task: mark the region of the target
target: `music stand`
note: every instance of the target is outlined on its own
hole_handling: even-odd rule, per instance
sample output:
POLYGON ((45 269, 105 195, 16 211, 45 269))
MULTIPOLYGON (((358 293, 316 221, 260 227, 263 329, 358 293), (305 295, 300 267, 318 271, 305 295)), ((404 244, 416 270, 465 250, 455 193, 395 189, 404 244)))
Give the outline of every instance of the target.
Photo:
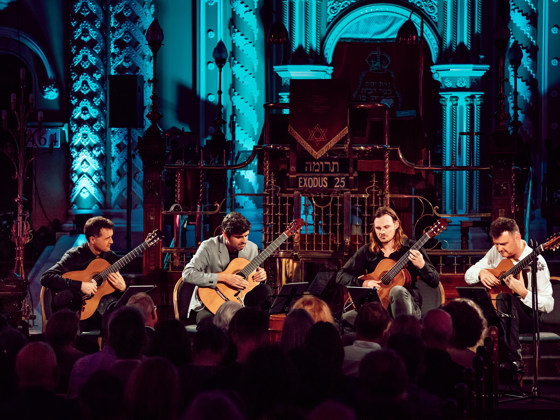
POLYGON ((121 307, 126 305, 131 296, 141 292, 149 293, 151 291, 156 288, 156 285, 152 284, 148 285, 132 285, 128 286, 116 303, 113 309, 117 309, 121 307))
POLYGON ((350 286, 346 286, 356 310, 358 310, 363 304, 371 302, 381 302, 377 292, 376 288, 364 287, 350 286))
POLYGON ((296 300, 302 296, 307 289, 309 285, 307 282, 300 282, 296 283, 292 283, 284 284, 281 289, 279 294, 277 294, 275 298, 269 311, 269 314, 281 314, 286 313, 290 310, 292 305, 296 300))

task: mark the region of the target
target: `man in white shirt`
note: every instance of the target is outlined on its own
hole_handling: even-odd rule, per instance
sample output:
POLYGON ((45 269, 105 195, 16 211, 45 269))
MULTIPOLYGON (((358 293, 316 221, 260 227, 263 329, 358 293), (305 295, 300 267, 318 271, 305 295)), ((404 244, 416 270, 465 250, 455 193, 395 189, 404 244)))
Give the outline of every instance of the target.
MULTIPOLYGON (((519 341, 519 332, 532 332, 532 301, 531 270, 532 264, 528 264, 517 277, 511 275, 504 279, 504 283, 512 292, 498 294, 496 300, 496 307, 499 312, 500 335, 503 340, 502 347, 505 351, 501 356, 507 367, 517 371, 521 366, 521 347, 519 341)), ((467 270, 465 274, 465 281, 471 285, 480 282, 484 286, 489 289, 500 285, 499 273, 491 272, 504 260, 510 260, 514 265, 530 255, 533 251, 521 237, 519 228, 515 220, 501 217, 493 221, 490 226, 490 235, 494 245, 481 260, 467 270)), ((553 310, 554 302, 549 270, 543 257, 540 254, 537 258, 537 285, 538 311, 549 313, 553 310)))

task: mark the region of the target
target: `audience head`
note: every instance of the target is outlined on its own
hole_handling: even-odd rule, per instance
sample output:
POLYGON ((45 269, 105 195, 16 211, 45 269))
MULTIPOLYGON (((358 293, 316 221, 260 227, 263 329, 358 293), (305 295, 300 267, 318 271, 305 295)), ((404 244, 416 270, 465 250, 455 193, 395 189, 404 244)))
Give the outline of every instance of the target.
POLYGON ((153 343, 153 355, 160 356, 168 360, 177 367, 192 362, 191 343, 190 338, 184 326, 179 320, 173 319, 161 321, 156 325, 153 343))
POLYGON ((416 382, 424 370, 424 360, 425 348, 424 343, 420 337, 401 333, 397 333, 390 336, 388 339, 386 347, 396 352, 402 359, 405 365, 408 377, 411 382, 416 382))
POLYGON ((236 312, 230 323, 229 332, 237 350, 237 361, 244 362, 249 353, 254 349, 265 344, 268 337, 268 316, 263 312, 255 308, 249 307, 244 307, 236 312))
POLYGON ((365 304, 364 304, 358 309, 354 324, 357 339, 366 340, 377 340, 381 339, 389 323, 390 319, 388 311, 384 308, 380 302, 370 302, 365 304))
POLYGON ((385 399, 390 400, 400 399, 404 397, 408 384, 408 378, 404 362, 399 355, 392 350, 388 349, 382 349, 367 353, 361 361, 359 371, 359 378, 363 388, 369 396, 377 400, 385 399))
POLYGON ((306 336, 314 322, 310 314, 304 309, 292 309, 287 315, 282 327, 281 336, 281 347, 286 352, 303 346, 306 336))
POLYGON ((314 324, 310 329, 307 335, 304 346, 311 356, 316 358, 323 368, 329 370, 335 375, 341 371, 344 358, 344 349, 339 332, 333 324, 329 322, 319 321, 314 324))
POLYGON ((139 358, 141 354, 146 338, 143 316, 137 308, 130 306, 125 306, 116 310, 112 315, 109 322, 109 342, 115 352, 116 358, 139 358))
POLYGON ((312 295, 304 295, 295 302, 292 309, 303 309, 307 311, 311 316, 315 322, 321 322, 319 321, 328 322, 334 325, 334 320, 331 311, 326 302, 319 298, 312 295))
POLYGON ((446 350, 453 335, 453 322, 450 314, 444 310, 437 308, 439 309, 432 309, 427 313, 422 322, 422 337, 425 343, 426 347, 442 350, 446 350))
POLYGON ((316 406, 309 414, 307 418, 309 420, 321 420, 325 419, 334 420, 355 420, 356 416, 354 412, 350 407, 346 405, 341 402, 333 400, 325 400, 316 406))
POLYGON ((77 313, 69 309, 62 309, 55 312, 49 317, 46 327, 45 335, 48 343, 55 348, 68 345, 73 345, 79 332, 79 317, 77 313))
POLYGON ((151 296, 144 292, 140 292, 131 296, 128 301, 126 305, 136 307, 140 311, 144 318, 145 325, 153 328, 156 324, 158 319, 157 314, 157 308, 151 296))
POLYGON ((182 419, 213 420, 220 420, 224 419, 235 420, 246 420, 245 416, 237 403, 237 398, 234 398, 232 394, 224 390, 214 390, 203 392, 196 395, 184 414, 182 419))
POLYGON ((479 341, 483 338, 483 334, 486 327, 486 320, 482 314, 481 310, 476 303, 469 299, 460 298, 450 301, 442 308, 450 314, 453 323, 454 333, 450 341, 451 346, 460 349, 467 349, 476 346, 479 341))
POLYGON ((192 350, 193 364, 207 366, 216 366, 221 364, 227 351, 230 342, 227 333, 215 325, 210 324, 203 327, 199 327, 193 337, 192 342, 192 350))
POLYGON ((401 314, 394 318, 391 322, 387 331, 387 336, 389 336, 397 333, 401 333, 421 337, 421 323, 415 316, 406 314, 401 314))
POLYGON ((81 389, 79 393, 78 399, 80 411, 80 418, 88 420, 122 419, 124 415, 124 385, 122 381, 110 372, 103 370, 98 370, 92 374, 81 389))
POLYGON ((179 381, 176 368, 166 359, 159 357, 152 357, 145 360, 133 370, 126 387, 126 399, 128 407, 130 419, 159 419, 164 420, 177 418, 179 410, 179 381))
POLYGON ((18 353, 16 359, 15 369, 18 382, 20 388, 41 388, 49 391, 54 392, 58 379, 58 368, 56 356, 50 345, 44 342, 37 341, 26 344, 18 353))
POLYGON ((224 331, 228 331, 231 320, 237 311, 243 307, 240 303, 233 301, 226 301, 219 307, 212 319, 213 323, 224 331))

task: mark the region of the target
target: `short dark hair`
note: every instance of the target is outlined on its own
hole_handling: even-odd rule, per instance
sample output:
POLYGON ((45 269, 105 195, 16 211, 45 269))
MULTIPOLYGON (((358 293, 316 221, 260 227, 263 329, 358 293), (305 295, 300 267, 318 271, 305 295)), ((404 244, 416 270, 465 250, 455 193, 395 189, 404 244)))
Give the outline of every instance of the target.
POLYGON ((251 226, 250 222, 239 212, 231 212, 225 216, 221 224, 222 230, 227 236, 234 235, 239 235, 244 233, 250 230, 251 226))
POLYGON ((498 238, 503 232, 510 232, 511 234, 516 233, 520 233, 519 227, 514 219, 502 217, 499 217, 493 221, 490 226, 490 236, 494 239, 498 238))
POLYGON ((387 311, 380 302, 370 302, 361 306, 358 311, 354 324, 357 333, 361 338, 374 340, 375 339, 379 339, 383 334, 389 323, 389 315, 387 311))
POLYGON ((100 216, 96 216, 87 220, 84 226, 84 233, 86 237, 86 240, 89 240, 89 237, 93 236, 95 237, 99 237, 101 232, 101 228, 109 229, 113 229, 114 225, 112 221, 104 217, 100 216))

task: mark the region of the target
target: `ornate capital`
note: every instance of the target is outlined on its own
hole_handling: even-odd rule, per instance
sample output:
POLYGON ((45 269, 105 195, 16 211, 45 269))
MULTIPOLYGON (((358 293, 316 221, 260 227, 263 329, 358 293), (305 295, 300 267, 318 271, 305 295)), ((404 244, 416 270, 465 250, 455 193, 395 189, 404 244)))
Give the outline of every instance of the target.
POLYGON ((442 65, 433 65, 431 68, 434 79, 441 83, 441 87, 440 92, 469 92, 479 90, 481 77, 488 71, 490 65, 472 64, 444 64, 442 65))

